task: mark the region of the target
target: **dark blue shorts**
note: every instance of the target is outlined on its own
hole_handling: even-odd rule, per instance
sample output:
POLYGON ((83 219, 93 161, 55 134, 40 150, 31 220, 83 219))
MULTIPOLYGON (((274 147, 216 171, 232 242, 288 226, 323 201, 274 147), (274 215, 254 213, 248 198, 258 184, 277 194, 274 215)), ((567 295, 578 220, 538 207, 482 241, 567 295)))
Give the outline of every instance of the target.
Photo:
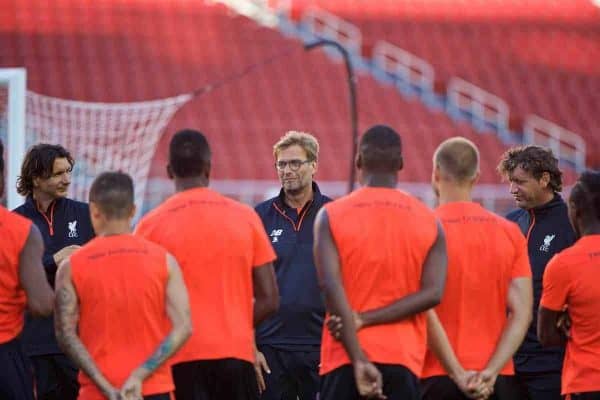
MULTIPOLYGON (((470 400, 448 376, 435 376, 421 380, 422 400, 470 400)), ((527 398, 524 394, 515 377, 513 376, 500 375, 497 379, 494 388, 494 393, 488 400, 526 400, 527 398)))
POLYGON ((0 399, 7 400, 33 400, 33 381, 30 364, 24 354, 22 346, 18 338, 5 343, 0 344, 0 399))
POLYGON ((266 389, 261 396, 261 400, 315 400, 317 394, 319 389, 319 377, 318 373, 320 356, 320 348, 315 346, 314 350, 310 350, 302 351, 287 349, 269 345, 259 345, 259 350, 264 354, 272 374, 263 373, 266 385, 266 389))
MULTIPOLYGON (((381 373, 383 380, 383 392, 387 397, 388 400, 420 400, 420 392, 418 379, 411 371, 402 365, 380 364, 375 364, 381 373)), ((344 365, 322 376, 321 380, 319 400, 357 400, 361 399, 357 390, 354 375, 354 371, 352 365, 344 365)))
POLYGON ((190 361, 172 365, 172 371, 175 388, 175 400, 258 400, 258 389, 254 367, 250 362, 231 358, 223 359, 190 361))

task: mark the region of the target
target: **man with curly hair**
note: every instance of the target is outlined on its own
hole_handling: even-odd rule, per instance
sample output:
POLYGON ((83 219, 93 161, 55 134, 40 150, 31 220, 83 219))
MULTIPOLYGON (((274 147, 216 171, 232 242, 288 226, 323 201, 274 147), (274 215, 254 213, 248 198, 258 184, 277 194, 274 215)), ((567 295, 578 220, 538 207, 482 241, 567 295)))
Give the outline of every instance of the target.
POLYGON ((559 346, 542 348, 536 334, 537 318, 536 318, 542 292, 542 279, 547 264, 555 254, 572 245, 575 241, 575 235, 569 222, 567 206, 559 194, 562 190, 562 173, 558 166, 558 160, 550 150, 539 146, 530 145, 510 149, 504 153, 498 167, 499 174, 510 183, 510 193, 514 198, 518 209, 507 214, 507 219, 516 222, 527 239, 529 256, 532 272, 534 296, 533 313, 534 317, 523 343, 514 357, 516 375, 528 399, 533 400, 561 400, 560 389, 561 370, 563 361, 564 348, 559 346))
MULTIPOLYGON (((26 198, 25 202, 13 211, 32 221, 40 231, 45 247, 42 262, 49 283, 53 288, 58 265, 80 246, 88 242, 94 235, 90 217, 88 204, 67 198, 74 160, 70 153, 62 146, 42 143, 31 147, 25 156, 17 183, 17 192, 26 198)), ((35 376, 37 400, 74 400, 77 396, 79 386, 77 382, 77 370, 71 361, 63 354, 56 341, 52 316, 44 318, 32 318, 28 315, 23 333, 23 340, 26 351, 32 362, 35 376)))

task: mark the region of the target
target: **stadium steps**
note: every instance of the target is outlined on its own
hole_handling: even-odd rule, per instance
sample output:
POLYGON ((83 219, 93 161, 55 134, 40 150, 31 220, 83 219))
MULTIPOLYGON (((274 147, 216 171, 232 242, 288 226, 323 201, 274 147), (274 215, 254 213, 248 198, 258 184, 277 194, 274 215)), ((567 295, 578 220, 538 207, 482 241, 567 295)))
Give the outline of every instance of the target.
MULTIPOLYGON (((166 2, 157 0, 126 2, 115 0, 92 1, 58 0, 51 5, 40 0, 13 2, 0 11, 1 66, 25 66, 28 71, 28 88, 52 96, 88 101, 121 102, 160 98, 191 91, 206 84, 221 80, 251 64, 290 49, 292 53, 286 57, 194 100, 183 108, 170 125, 161 141, 151 169, 151 176, 163 177, 168 141, 172 132, 185 127, 198 128, 208 134, 214 149, 213 176, 217 179, 275 179, 271 145, 288 129, 312 131, 319 137, 322 147, 318 180, 345 180, 348 174, 350 143, 347 91, 343 66, 332 61, 321 51, 305 53, 300 42, 286 37, 275 30, 258 26, 254 21, 235 15, 222 6, 207 6, 195 1, 166 2)), ((408 182, 429 182, 433 149, 441 140, 454 135, 463 135, 478 143, 482 151, 482 180, 491 184, 499 181, 493 169, 505 147, 495 136, 478 134, 469 123, 452 121, 443 111, 431 110, 417 100, 406 100, 395 90, 365 74, 358 77, 359 118, 361 131, 375 123, 386 123, 398 129, 404 140, 406 167, 400 178, 408 182)))
POLYGON ((346 0, 297 0, 292 2, 291 17, 297 20, 309 7, 316 6, 333 13, 357 26, 362 31, 364 48, 371 48, 378 40, 385 40, 428 61, 434 66, 437 80, 445 84, 453 75, 462 78, 506 100, 511 109, 513 127, 519 128, 525 115, 535 113, 581 135, 589 147, 587 165, 600 167, 600 152, 596 151, 600 143, 600 65, 597 61, 600 57, 600 10, 588 0, 556 1, 534 0, 475 0, 467 2, 444 0, 384 0, 369 2, 346 0))

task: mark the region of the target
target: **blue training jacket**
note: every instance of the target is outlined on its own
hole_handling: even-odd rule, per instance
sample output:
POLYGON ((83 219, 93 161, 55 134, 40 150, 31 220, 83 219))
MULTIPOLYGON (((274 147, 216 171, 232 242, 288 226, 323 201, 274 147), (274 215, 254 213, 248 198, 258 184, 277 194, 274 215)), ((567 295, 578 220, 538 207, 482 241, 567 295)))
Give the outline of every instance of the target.
POLYGON ((543 275, 546 265, 555 254, 575 244, 575 234, 569 221, 567 207, 560 195, 556 194, 550 202, 530 210, 518 209, 509 213, 506 218, 517 223, 523 233, 527 238, 529 259, 532 271, 534 302, 533 307, 533 319, 523 343, 515 355, 514 360, 516 370, 520 372, 544 372, 561 371, 563 362, 564 349, 560 347, 543 348, 537 339, 537 315, 542 293, 542 283, 543 275))
POLYGON ((285 204, 283 188, 278 196, 261 203, 256 208, 277 255, 277 259, 274 264, 280 296, 280 307, 277 313, 257 328, 256 336, 258 345, 270 345, 281 348, 295 350, 315 350, 320 346, 325 309, 319 287, 312 253, 313 239, 313 228, 315 217, 320 208, 331 199, 321 194, 317 184, 313 183, 313 199, 299 212, 285 204))
MULTIPOLYGON (((71 245, 83 245, 94 237, 94 233, 89 212, 88 204, 65 198, 59 198, 50 205, 46 214, 39 211, 35 202, 32 197, 28 196, 25 202, 13 211, 31 220, 37 227, 42 235, 45 247, 42 261, 49 283, 53 287, 57 267, 52 256, 64 247, 71 245)), ((56 341, 52 316, 44 318, 32 318, 26 314, 26 319, 22 337, 26 352, 30 356, 62 353, 56 341)))

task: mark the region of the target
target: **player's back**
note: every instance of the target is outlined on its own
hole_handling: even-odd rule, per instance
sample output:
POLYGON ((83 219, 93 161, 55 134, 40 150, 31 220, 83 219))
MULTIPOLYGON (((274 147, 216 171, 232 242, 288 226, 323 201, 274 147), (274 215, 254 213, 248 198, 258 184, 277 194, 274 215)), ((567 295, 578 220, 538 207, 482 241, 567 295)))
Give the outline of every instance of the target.
POLYGON ((20 283, 19 272, 20 255, 26 243, 31 227, 30 221, 0 206, 0 321, 0 344, 8 342, 18 336, 23 327, 26 302, 26 295, 20 283))
POLYGON ((165 247, 179 262, 189 294, 194 334, 176 357, 176 362, 209 359, 236 358, 252 362, 254 358, 253 347, 253 299, 252 268, 274 260, 273 253, 258 215, 249 207, 223 196, 208 188, 196 188, 177 193, 143 219, 136 229, 136 233, 165 247), (265 243, 269 252, 265 253, 265 243))
MULTIPOLYGON (((72 279, 79 301, 79 335, 96 364, 111 383, 116 387, 120 387, 132 371, 148 359, 158 347, 167 334, 170 325, 166 312, 166 287, 168 279, 167 254, 160 246, 133 235, 115 235, 95 238, 72 255, 70 259, 72 279)), ((143 391, 145 395, 170 392, 174 389, 169 368, 166 364, 157 369, 151 377, 144 382, 143 391)), ((88 377, 81 373, 80 378, 81 386, 80 399, 99 399, 103 398, 88 377)))
MULTIPOLYGON (((396 189, 364 187, 347 196, 326 205, 331 232, 339 253, 343 285, 352 309, 361 312, 388 305, 400 298, 419 290, 423 263, 437 236, 437 227, 434 215, 427 207, 411 196, 396 189)), ((358 332, 359 340, 369 359, 374 362, 403 365, 418 375, 421 371, 425 350, 426 329, 424 315, 420 314, 397 323, 369 327, 358 332)), ((322 351, 322 375, 349 361, 342 345, 334 340, 328 332, 324 329, 322 351)))
POLYGON ((544 292, 542 296, 542 306, 551 310, 560 312, 564 304, 568 306, 568 313, 571 320, 570 338, 567 342, 565 357, 562 375, 562 390, 563 394, 570 393, 600 391, 600 319, 597 314, 600 309, 600 282, 598 275, 600 268, 600 234, 582 236, 572 247, 566 249, 554 256, 549 263, 544 274, 544 292))
MULTIPOLYGON (((435 212, 443 226, 445 232, 448 258, 448 267, 446 287, 441 303, 435 309, 446 332, 453 349, 464 369, 479 370, 484 368, 492 355, 506 323, 507 295, 509 286, 513 278, 524 277, 531 277, 525 239, 516 225, 486 210, 477 203, 469 202, 453 202, 438 207, 435 212)), ((424 378, 436 375, 446 375, 444 369, 432 353, 428 351, 423 374, 424 378)), ((511 360, 500 374, 514 374, 511 360)))

